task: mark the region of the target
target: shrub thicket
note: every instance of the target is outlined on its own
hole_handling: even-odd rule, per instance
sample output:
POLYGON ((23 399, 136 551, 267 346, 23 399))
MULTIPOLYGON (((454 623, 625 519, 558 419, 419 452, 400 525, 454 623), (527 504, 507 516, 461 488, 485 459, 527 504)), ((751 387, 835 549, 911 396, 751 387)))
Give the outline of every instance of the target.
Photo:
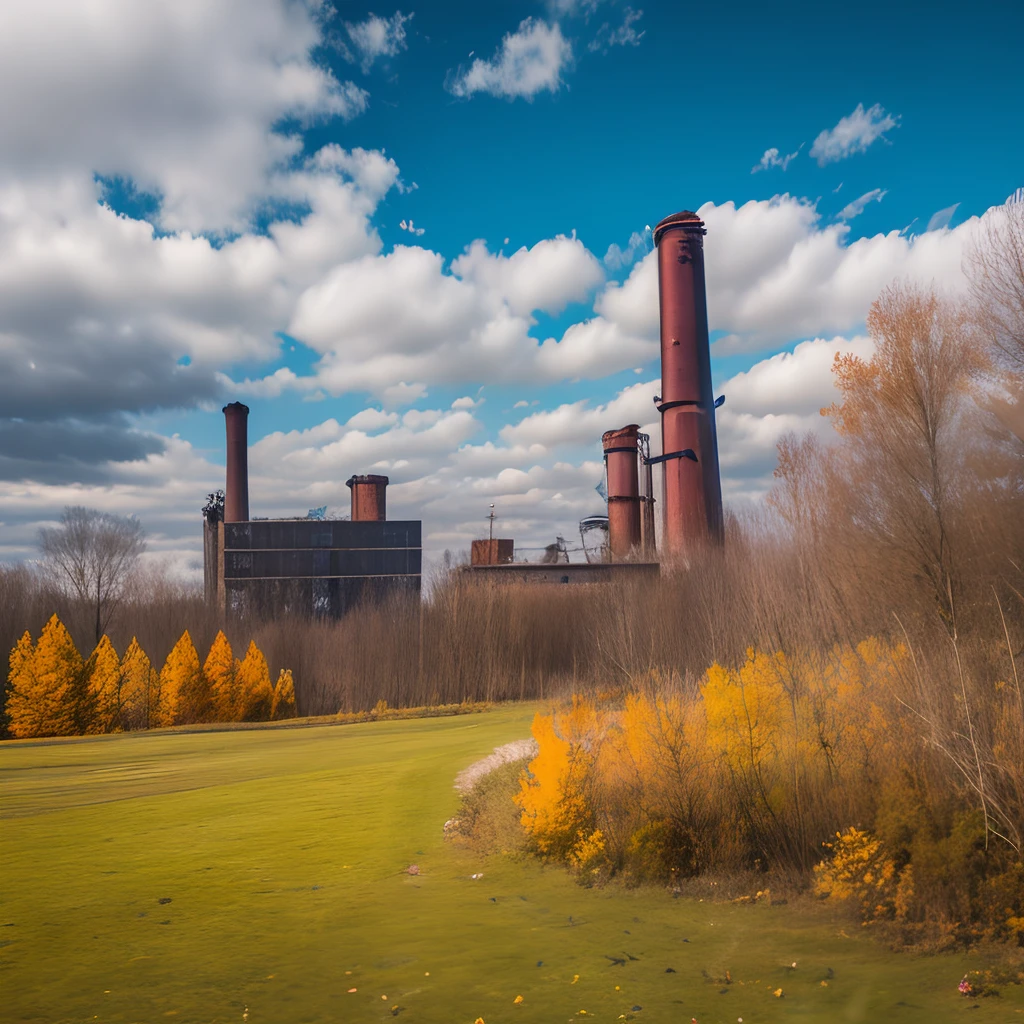
POLYGON ((1024 768, 1024 732, 1015 690, 992 679, 972 680, 967 706, 950 700, 942 726, 922 730, 923 691, 908 647, 871 640, 820 655, 792 656, 751 651, 736 670, 714 664, 697 686, 666 689, 662 679, 647 693, 644 679, 617 701, 576 698, 562 709, 537 716, 532 730, 540 751, 522 778, 518 798, 524 828, 538 854, 569 864, 587 882, 618 874, 628 879, 672 882, 704 873, 767 871, 805 877, 814 867, 818 894, 854 901, 866 919, 892 921, 910 938, 937 929, 952 937, 1024 940, 1024 874, 1019 851, 1024 812, 1019 786, 1024 768), (981 777, 960 787, 955 777, 976 767, 949 749, 972 711, 981 777))

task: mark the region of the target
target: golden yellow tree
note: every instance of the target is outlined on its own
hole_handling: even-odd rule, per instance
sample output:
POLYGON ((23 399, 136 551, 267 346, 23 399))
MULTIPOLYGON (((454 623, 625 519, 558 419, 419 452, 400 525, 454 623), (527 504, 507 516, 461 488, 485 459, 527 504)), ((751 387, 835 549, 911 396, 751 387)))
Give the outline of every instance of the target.
POLYGON ((145 729, 160 723, 160 698, 159 675, 152 667, 150 660, 134 636, 122 659, 120 687, 122 723, 124 728, 130 730, 145 729))
POLYGON ((218 721, 234 721, 238 716, 238 693, 236 681, 235 662, 231 646, 222 630, 218 631, 203 666, 203 673, 211 691, 214 717, 218 721))
POLYGON ((43 629, 38 642, 33 648, 30 635, 26 632, 12 652, 9 677, 10 688, 7 705, 11 732, 18 738, 77 734, 87 715, 87 702, 84 698, 83 663, 70 635, 57 616, 53 615, 43 629))
POLYGON ((212 714, 212 699, 209 685, 202 674, 198 654, 187 629, 169 654, 160 675, 160 702, 159 725, 189 724, 209 721, 212 714))
POLYGON ((273 704, 274 690, 270 680, 269 668, 265 657, 254 641, 250 641, 245 657, 238 665, 237 672, 238 711, 236 720, 245 721, 264 721, 270 718, 273 704))
POLYGON ((25 702, 23 695, 29 694, 34 688, 34 645, 30 632, 26 630, 10 653, 9 664, 7 698, 5 710, 8 716, 10 732, 17 737, 31 735, 25 702))
POLYGON ((87 690, 93 709, 93 713, 85 731, 89 733, 108 733, 122 730, 120 698, 120 684, 121 680, 120 661, 108 636, 104 634, 91 655, 85 669, 87 690))
POLYGON ((293 678, 291 669, 281 669, 274 690, 270 716, 272 720, 294 718, 297 714, 293 678))

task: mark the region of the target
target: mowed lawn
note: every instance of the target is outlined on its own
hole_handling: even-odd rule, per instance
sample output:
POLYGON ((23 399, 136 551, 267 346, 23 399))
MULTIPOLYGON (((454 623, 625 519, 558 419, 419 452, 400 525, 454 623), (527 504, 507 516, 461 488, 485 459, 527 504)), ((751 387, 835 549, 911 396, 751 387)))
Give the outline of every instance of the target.
POLYGON ((502 743, 527 735, 534 707, 510 706, 487 714, 359 725, 186 734, 169 732, 0 745, 2 892, 0 915, 0 1017, 5 1021, 243 1022, 247 1024, 382 1021, 447 1024, 631 1020, 651 1022, 896 1021, 1024 1021, 1024 991, 1010 985, 999 999, 965 1000, 955 989, 965 970, 990 965, 980 954, 927 957, 891 954, 856 927, 816 905, 752 906, 674 900, 661 890, 583 889, 561 870, 495 857, 484 859, 442 841, 442 824, 459 806, 451 782, 458 771, 502 743), (419 864, 418 877, 402 871, 419 864))

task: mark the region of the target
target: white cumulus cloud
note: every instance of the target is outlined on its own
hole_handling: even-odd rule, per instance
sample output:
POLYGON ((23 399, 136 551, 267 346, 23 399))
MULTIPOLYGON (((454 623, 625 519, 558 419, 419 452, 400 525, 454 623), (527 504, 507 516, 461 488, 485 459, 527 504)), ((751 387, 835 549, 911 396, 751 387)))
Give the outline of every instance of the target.
POLYGON ((275 128, 286 116, 307 122, 328 117, 352 118, 366 109, 368 94, 351 82, 341 82, 309 57, 322 38, 314 0, 178 0, 174 3, 137 3, 132 0, 39 0, 36 4, 0 4, 0 92, 10 100, 0 106, 0 175, 56 184, 69 174, 123 179, 159 197, 160 226, 170 229, 237 231, 247 227, 255 205, 271 192, 270 179, 299 155, 302 140, 275 128))
POLYGON ((467 98, 478 92, 485 92, 498 97, 531 99, 541 91, 557 92, 562 84, 562 73, 572 62, 572 45, 563 37, 559 24, 528 18, 520 23, 517 31, 506 35, 492 60, 475 59, 469 67, 450 74, 446 86, 453 95, 467 98))
POLYGON ((372 13, 364 21, 356 23, 346 23, 347 33, 356 51, 364 73, 368 72, 376 59, 383 57, 396 56, 399 52, 407 48, 405 24, 413 18, 413 14, 404 15, 398 10, 391 18, 383 18, 372 13))
MULTIPOLYGON (((771 200, 702 205, 697 212, 706 223, 705 260, 710 331, 726 333, 716 344, 716 352, 757 351, 802 339, 856 331, 862 326, 871 303, 886 285, 901 276, 953 290, 962 290, 966 284, 961 267, 963 252, 978 226, 976 217, 949 231, 906 237, 896 230, 850 241, 850 227, 842 221, 824 224, 814 204, 785 194, 771 200)), ((614 330, 639 352, 646 342, 653 355, 659 330, 657 255, 654 251, 634 266, 625 284, 610 282, 598 296, 594 307, 599 316, 586 324, 594 338, 609 337, 614 330)))

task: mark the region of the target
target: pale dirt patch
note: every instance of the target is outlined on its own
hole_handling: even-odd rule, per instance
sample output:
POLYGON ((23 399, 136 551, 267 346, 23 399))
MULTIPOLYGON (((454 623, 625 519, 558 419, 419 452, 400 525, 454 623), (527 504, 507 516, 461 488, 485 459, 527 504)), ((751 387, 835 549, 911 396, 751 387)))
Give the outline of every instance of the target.
POLYGON ((492 753, 459 772, 455 779, 454 788, 463 793, 470 791, 478 781, 491 772, 508 763, 535 757, 538 752, 538 744, 532 737, 515 741, 496 747, 492 753))

